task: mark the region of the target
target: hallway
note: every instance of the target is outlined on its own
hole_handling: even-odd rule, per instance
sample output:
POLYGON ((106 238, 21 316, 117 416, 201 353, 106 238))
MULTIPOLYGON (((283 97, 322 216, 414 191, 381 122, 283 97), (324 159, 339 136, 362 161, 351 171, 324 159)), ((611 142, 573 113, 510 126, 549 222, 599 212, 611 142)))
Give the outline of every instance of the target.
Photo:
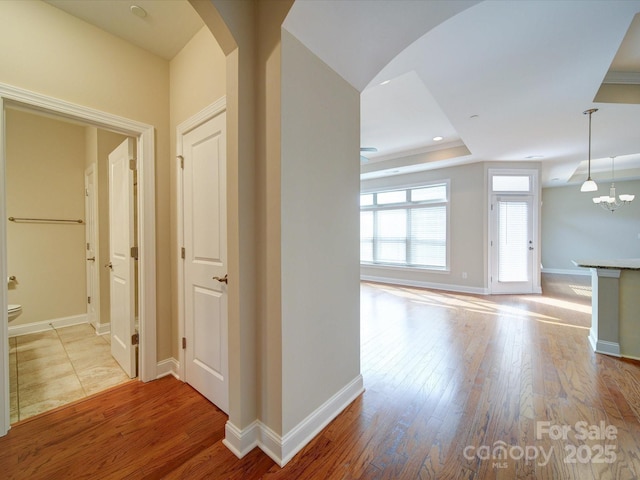
POLYGON ((0 468, 11 478, 57 478, 64 473, 75 478, 294 479, 445 479, 526 478, 601 479, 637 478, 640 468, 637 452, 640 448, 640 363, 594 354, 586 341, 591 310, 589 277, 543 275, 544 295, 482 296, 364 283, 361 288, 362 370, 367 390, 281 470, 257 448, 240 461, 222 444, 226 416, 188 386, 170 377, 148 383, 133 382, 16 425, 0 443, 0 468), (616 439, 580 440, 576 427, 579 422, 616 428, 616 439), (481 447, 503 444, 509 449, 509 458, 489 459, 479 454, 481 447), (534 459, 514 458, 515 447, 543 453, 534 459), (548 432, 553 425, 569 427, 567 438, 555 437, 548 432), (597 456, 597 445, 607 446, 616 459, 597 456))

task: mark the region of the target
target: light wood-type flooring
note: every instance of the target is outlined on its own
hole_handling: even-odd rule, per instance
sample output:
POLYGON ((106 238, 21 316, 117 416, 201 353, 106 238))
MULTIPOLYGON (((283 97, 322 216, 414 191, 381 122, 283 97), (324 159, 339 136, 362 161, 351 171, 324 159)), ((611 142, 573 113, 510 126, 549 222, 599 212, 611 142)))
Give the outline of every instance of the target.
POLYGON ((430 479, 632 479, 640 477, 640 363, 592 353, 587 338, 590 316, 590 277, 544 275, 544 295, 478 296, 363 283, 361 297, 362 369, 367 390, 281 470, 257 448, 240 461, 222 444, 226 416, 187 385, 169 377, 146 384, 132 381, 107 392, 16 424, 5 438, 0 438, 0 477, 32 479, 84 478, 135 479, 430 479))

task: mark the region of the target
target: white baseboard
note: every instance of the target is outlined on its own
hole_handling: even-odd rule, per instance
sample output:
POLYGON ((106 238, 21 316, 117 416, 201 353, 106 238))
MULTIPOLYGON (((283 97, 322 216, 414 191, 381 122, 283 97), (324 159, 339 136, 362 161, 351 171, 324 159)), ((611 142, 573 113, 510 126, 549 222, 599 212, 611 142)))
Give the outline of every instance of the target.
POLYGON ((486 295, 490 294, 489 289, 478 287, 474 287, 446 284, 419 281, 367 275, 361 275, 360 280, 388 284, 432 289, 453 292, 486 295))
POLYGON ((99 323, 94 326, 96 331, 97 336, 98 335, 105 335, 110 334, 110 323, 99 323))
POLYGON ((8 326, 9 337, 13 337, 22 335, 47 331, 52 329, 52 327, 57 328, 61 328, 86 323, 88 323, 88 319, 86 314, 81 314, 73 316, 64 317, 36 322, 8 326))
POLYGON ((179 362, 174 358, 170 358, 161 361, 157 363, 156 370, 156 378, 158 379, 164 377, 168 375, 173 375, 175 378, 180 380, 179 371, 179 362))
POLYGON ((590 269, 583 268, 579 269, 562 269, 546 268, 542 268, 542 273, 556 274, 569 275, 573 275, 590 276, 591 274, 590 269))
POLYGON ((597 353, 604 354, 616 357, 622 357, 619 343, 601 340, 596 339, 591 333, 588 338, 591 346, 593 350, 597 353))
POLYGON ((355 399, 364 391, 363 378, 360 374, 313 412, 288 433, 282 437, 261 422, 256 420, 243 430, 239 429, 228 421, 225 427, 225 438, 222 442, 240 459, 257 446, 262 450, 281 467, 285 465, 308 443, 355 399))
POLYGON ((229 421, 226 422, 225 427, 225 437, 223 440, 223 444, 239 458, 242 458, 257 446, 260 446, 261 430, 266 427, 257 419, 243 430, 239 429, 229 421))

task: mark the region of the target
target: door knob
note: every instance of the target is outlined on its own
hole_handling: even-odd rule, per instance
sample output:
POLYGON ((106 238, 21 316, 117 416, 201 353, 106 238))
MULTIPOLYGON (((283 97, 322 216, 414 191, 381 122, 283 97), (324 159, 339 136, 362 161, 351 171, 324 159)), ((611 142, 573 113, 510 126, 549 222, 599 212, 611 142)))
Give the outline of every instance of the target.
POLYGON ((228 282, 228 274, 224 274, 226 275, 223 277, 219 277, 217 276, 211 277, 215 280, 220 281, 218 282, 227 284, 228 282))
POLYGON ((95 261, 95 256, 93 257, 88 258, 85 260, 90 261, 95 261))
POLYGON ((105 267, 110 269, 113 270, 113 267, 112 262, 108 262, 110 263, 105 264, 105 267))
POLYGON ((530 249, 528 250, 534 250, 534 247, 532 246, 527 247, 530 249))

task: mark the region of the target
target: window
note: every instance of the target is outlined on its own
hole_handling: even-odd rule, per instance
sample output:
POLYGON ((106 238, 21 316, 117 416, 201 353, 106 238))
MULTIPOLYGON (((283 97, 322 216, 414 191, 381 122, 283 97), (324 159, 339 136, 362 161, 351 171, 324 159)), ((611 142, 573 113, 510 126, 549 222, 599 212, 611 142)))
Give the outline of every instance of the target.
POLYGON ((438 269, 442 270, 447 269, 448 194, 449 182, 444 182, 410 188, 370 192, 361 195, 360 235, 361 239, 361 263, 369 264, 438 269))

